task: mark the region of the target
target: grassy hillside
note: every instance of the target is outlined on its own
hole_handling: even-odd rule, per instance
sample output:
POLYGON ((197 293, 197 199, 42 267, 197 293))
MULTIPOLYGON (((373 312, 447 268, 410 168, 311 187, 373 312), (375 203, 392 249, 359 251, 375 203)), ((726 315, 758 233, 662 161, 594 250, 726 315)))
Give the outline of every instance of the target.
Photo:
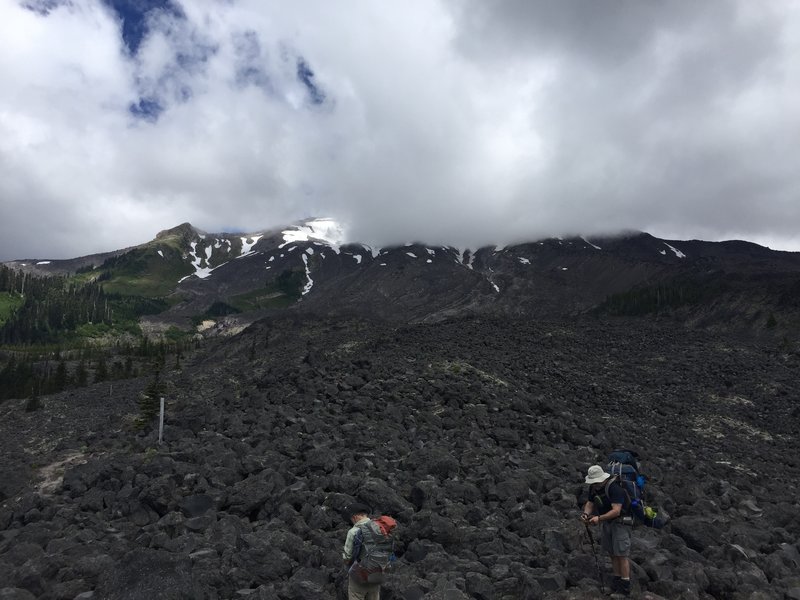
POLYGON ((0 326, 13 314, 13 312, 23 304, 23 300, 21 296, 17 294, 8 292, 0 292, 0 326))
POLYGON ((276 309, 285 308, 296 302, 301 296, 305 275, 299 271, 286 270, 282 273, 272 282, 265 287, 230 298, 230 304, 235 308, 241 311, 246 311, 262 309, 276 309))
POLYGON ((102 282, 105 292, 113 294, 152 297, 165 296, 172 292, 180 279, 193 272, 192 266, 185 261, 179 248, 169 245, 159 247, 153 246, 136 249, 121 256, 107 260, 100 268, 98 280, 102 282))

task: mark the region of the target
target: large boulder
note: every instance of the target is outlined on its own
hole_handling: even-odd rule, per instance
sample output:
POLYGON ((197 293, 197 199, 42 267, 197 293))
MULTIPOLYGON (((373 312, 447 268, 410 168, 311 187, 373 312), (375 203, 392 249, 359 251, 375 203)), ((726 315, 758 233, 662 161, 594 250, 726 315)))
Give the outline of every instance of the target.
POLYGON ((230 493, 228 499, 229 506, 228 511, 233 514, 248 517, 258 513, 266 503, 272 509, 271 500, 285 488, 285 481, 282 475, 276 471, 270 469, 266 469, 257 474, 252 475, 243 480, 236 483, 230 493))

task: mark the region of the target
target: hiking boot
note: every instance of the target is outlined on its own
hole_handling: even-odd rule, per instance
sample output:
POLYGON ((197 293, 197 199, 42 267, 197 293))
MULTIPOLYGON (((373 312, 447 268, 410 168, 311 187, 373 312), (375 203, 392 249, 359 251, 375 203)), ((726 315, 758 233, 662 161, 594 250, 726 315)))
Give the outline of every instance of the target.
POLYGON ((611 582, 610 589, 611 593, 615 593, 620 591, 621 576, 614 575, 611 582))

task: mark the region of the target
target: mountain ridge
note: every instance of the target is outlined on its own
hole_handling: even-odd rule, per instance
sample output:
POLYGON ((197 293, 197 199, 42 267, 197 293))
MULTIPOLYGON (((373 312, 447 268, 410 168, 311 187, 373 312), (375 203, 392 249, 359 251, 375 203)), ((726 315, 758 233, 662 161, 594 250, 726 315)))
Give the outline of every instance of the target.
POLYGON ((142 319, 148 331, 157 333, 171 327, 190 328, 207 317, 234 325, 233 331, 264 316, 289 309, 320 314, 361 314, 394 321, 424 321, 462 314, 483 313, 550 318, 604 311, 636 315, 667 312, 689 322, 716 324, 736 314, 750 327, 763 328, 779 312, 794 328, 800 320, 800 308, 789 293, 800 279, 800 253, 777 251, 746 241, 663 240, 645 232, 628 232, 613 236, 550 238, 506 246, 485 246, 475 249, 417 243, 380 248, 347 242, 340 226, 331 219, 311 219, 291 225, 247 233, 205 233, 187 222, 159 232, 153 240, 130 248, 68 260, 10 261, 4 265, 36 275, 62 275, 103 282, 105 292, 168 299, 168 310, 142 319))
MULTIPOLYGON (((119 249, 67 258, 37 257, 19 258, 0 262, 4 265, 18 267, 24 266, 29 267, 42 266, 35 263, 62 263, 80 260, 101 258, 169 239, 177 236, 186 239, 211 237, 218 238, 248 237, 289 231, 293 228, 299 229, 307 223, 326 221, 336 222, 330 219, 308 219, 282 226, 261 228, 246 232, 207 232, 194 226, 188 221, 159 231, 151 240, 119 249)), ((713 241, 698 239, 677 239, 659 238, 647 232, 639 230, 626 230, 615 233, 584 235, 537 237, 527 241, 523 240, 505 244, 487 244, 474 246, 474 251, 485 248, 502 249, 547 241, 580 240, 601 242, 623 240, 644 237, 667 242, 676 242, 684 244, 712 244, 732 247, 751 248, 759 252, 800 255, 800 252, 773 249, 748 240, 736 239, 713 241)), ((429 245, 435 247, 445 247, 471 250, 473 246, 429 244, 423 240, 416 240, 403 244, 388 244, 386 248, 401 247, 407 245, 429 245)), ((359 241, 345 241, 347 245, 371 247, 359 241)), ((43 274, 49 274, 51 269, 41 269, 43 274)), ((317 241, 325 241, 325 237, 318 237, 317 241)))

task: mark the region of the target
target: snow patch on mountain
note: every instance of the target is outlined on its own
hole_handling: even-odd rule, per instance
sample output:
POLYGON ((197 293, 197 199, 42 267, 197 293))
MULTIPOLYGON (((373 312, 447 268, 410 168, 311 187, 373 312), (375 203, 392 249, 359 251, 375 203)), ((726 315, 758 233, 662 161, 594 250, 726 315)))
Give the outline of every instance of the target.
POLYGON ((40 261, 35 264, 37 265, 47 265, 51 264, 51 261, 40 261))
POLYGON ((302 258, 305 268, 305 272, 307 277, 307 281, 302 291, 302 295, 306 295, 309 291, 310 292, 313 286, 313 281, 311 277, 310 269, 308 263, 308 257, 306 254, 302 254, 302 258))
POLYGON ((305 222, 301 225, 282 231, 284 242, 279 247, 298 242, 319 241, 329 246, 338 254, 340 245, 344 242, 344 231, 341 225, 332 219, 314 219, 305 222))
POLYGON ((416 259, 417 257, 414 253, 410 252, 406 252, 406 253, 409 257, 414 258, 416 259))
POLYGON ((242 245, 242 249, 239 258, 253 254, 252 249, 258 242, 263 236, 263 234, 247 237, 241 237, 242 245), (248 240, 253 240, 249 243, 248 240))
POLYGON ((193 258, 192 265, 195 269, 195 273, 186 276, 180 279, 179 283, 194 275, 200 279, 204 279, 210 276, 213 271, 220 266, 212 268, 208 266, 208 260, 210 260, 213 249, 209 245, 205 250, 205 257, 200 255, 197 250, 197 242, 191 242, 190 246, 191 248, 190 256, 193 258), (205 267, 201 266, 205 262, 205 267))
POLYGON ((665 242, 664 243, 669 249, 673 251, 678 258, 686 258, 686 255, 676 248, 665 242))
POLYGON ((588 241, 585 237, 581 237, 580 239, 589 245, 597 250, 601 250, 602 248, 588 241))
POLYGON ((519 262, 523 264, 529 265, 532 262, 528 259, 523 257, 518 257, 519 262))
POLYGON ((164 255, 162 250, 159 250, 157 251, 159 255, 163 258, 164 258, 164 255))
POLYGON ((357 264, 361 264, 362 260, 362 256, 357 254, 355 254, 351 256, 354 258, 352 259, 356 260, 357 264))

